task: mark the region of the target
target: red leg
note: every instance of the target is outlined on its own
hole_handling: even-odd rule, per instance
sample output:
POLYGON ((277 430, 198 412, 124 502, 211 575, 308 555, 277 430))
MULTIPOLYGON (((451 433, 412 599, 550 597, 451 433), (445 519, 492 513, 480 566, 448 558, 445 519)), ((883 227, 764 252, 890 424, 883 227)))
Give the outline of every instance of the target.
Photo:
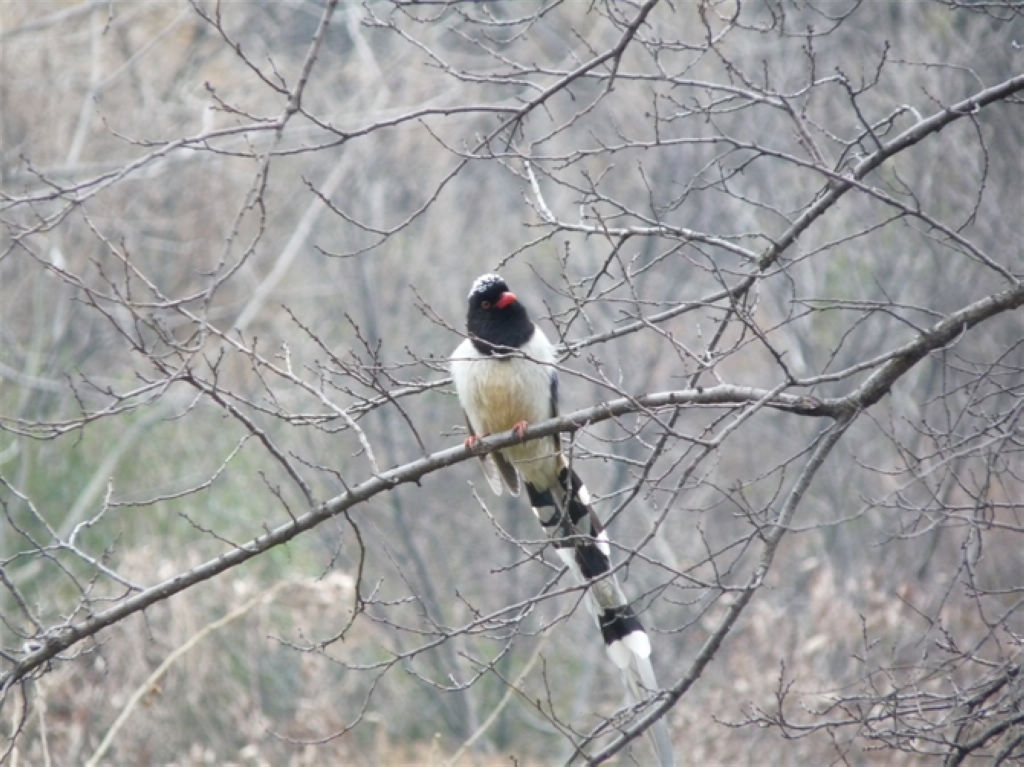
POLYGON ((525 432, 528 426, 528 421, 522 420, 517 422, 512 426, 512 430, 520 439, 524 439, 525 432))
POLYGON ((481 438, 475 434, 471 434, 464 439, 464 445, 466 448, 471 450, 480 442, 481 438))

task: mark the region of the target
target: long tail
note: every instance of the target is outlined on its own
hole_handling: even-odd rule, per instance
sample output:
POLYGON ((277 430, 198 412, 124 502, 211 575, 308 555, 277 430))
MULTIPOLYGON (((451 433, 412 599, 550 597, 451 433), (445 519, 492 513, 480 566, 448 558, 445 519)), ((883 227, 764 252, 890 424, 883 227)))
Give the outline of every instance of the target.
MULTIPOLYGON (((563 456, 559 456, 560 466, 557 483, 552 487, 541 489, 526 481, 526 488, 533 511, 553 542, 556 552, 581 582, 588 584, 588 591, 609 657, 620 671, 634 702, 640 702, 660 689, 650 661, 651 647, 649 637, 611 570, 611 548, 607 534, 591 507, 589 493, 577 474, 567 464, 563 456)), ((651 734, 661 767, 670 767, 675 763, 665 721, 661 719, 654 724, 651 734)))

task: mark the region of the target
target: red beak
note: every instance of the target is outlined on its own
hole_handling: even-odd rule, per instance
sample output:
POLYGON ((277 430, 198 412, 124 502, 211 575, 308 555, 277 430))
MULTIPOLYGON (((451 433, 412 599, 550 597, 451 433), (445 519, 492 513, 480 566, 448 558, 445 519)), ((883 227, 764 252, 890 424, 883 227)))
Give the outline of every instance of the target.
POLYGON ((502 309, 515 302, 517 299, 516 295, 511 292, 507 291, 503 293, 495 304, 496 308, 502 309))

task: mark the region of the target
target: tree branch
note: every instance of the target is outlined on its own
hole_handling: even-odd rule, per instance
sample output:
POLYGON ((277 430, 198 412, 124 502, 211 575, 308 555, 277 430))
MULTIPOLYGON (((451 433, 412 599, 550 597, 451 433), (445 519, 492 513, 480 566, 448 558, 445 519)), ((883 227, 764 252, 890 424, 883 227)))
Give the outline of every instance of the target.
MULTIPOLYGON (((825 417, 846 424, 854 414, 876 403, 889 388, 929 352, 947 345, 957 336, 986 319, 1024 304, 1024 285, 977 301, 941 321, 910 343, 895 349, 888 361, 862 385, 845 397, 826 399, 781 393, 768 397, 769 390, 723 385, 701 389, 676 390, 615 399, 528 426, 523 437, 528 440, 563 432, 569 433, 618 416, 668 407, 734 405, 763 401, 764 406, 799 415, 825 417)), ((512 431, 483 438, 470 450, 463 446, 450 447, 378 474, 300 516, 182 574, 155 585, 82 622, 57 628, 40 639, 41 644, 0 677, 0 694, 5 694, 11 686, 67 648, 132 614, 236 566, 381 493, 406 483, 416 483, 427 475, 475 456, 518 443, 519 437, 512 431)))

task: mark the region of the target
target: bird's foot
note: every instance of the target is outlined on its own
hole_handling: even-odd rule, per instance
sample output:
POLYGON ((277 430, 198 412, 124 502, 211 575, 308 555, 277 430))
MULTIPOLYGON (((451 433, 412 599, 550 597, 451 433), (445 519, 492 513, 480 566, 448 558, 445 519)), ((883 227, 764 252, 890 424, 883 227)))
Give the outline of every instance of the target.
POLYGON ((481 437, 474 434, 471 434, 465 438, 464 443, 465 448, 472 451, 481 440, 481 437))
POLYGON ((528 426, 528 421, 522 420, 517 422, 512 426, 512 430, 520 439, 524 439, 526 430, 528 426))

